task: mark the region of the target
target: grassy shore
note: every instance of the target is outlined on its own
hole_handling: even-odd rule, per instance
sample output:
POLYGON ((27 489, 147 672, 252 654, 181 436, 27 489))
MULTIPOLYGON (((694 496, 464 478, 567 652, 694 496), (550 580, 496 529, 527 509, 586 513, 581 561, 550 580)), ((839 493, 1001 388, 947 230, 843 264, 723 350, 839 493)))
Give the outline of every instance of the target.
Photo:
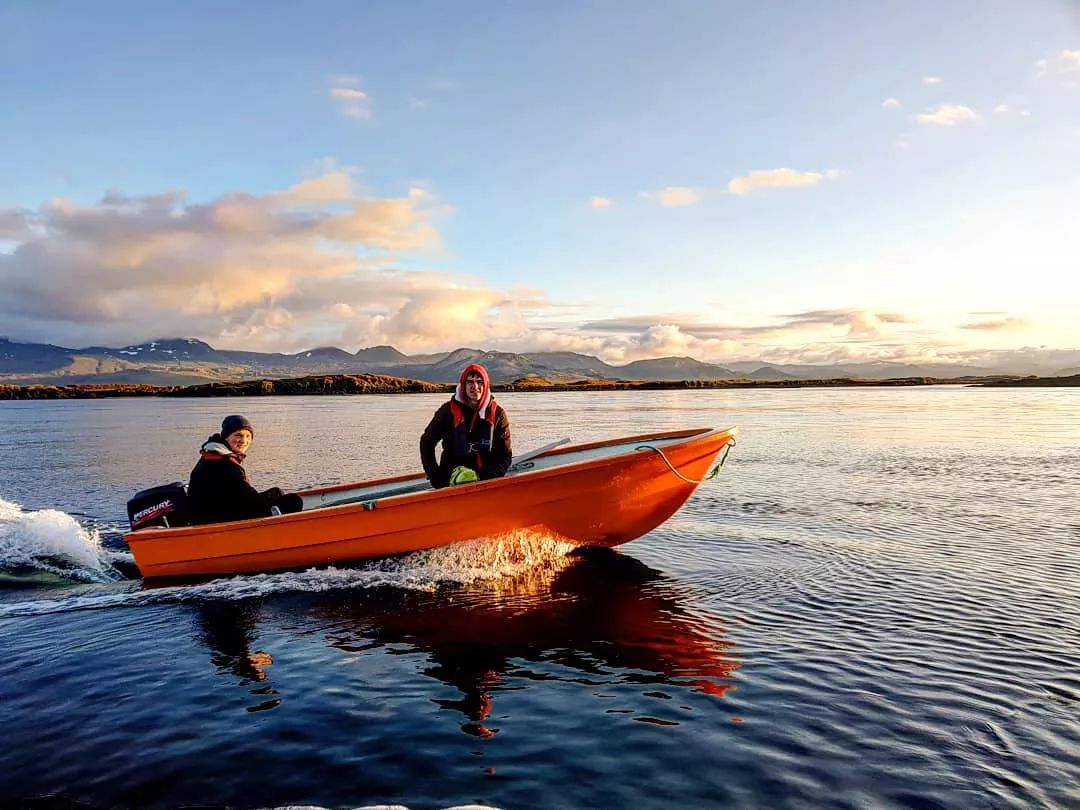
MULTIPOLYGON (((0 385, 0 400, 75 399, 92 399, 126 397, 193 397, 447 393, 453 390, 454 386, 373 374, 353 375, 315 375, 297 378, 214 383, 186 386, 158 386, 138 384, 80 385, 63 386, 49 385, 0 385)), ((677 390, 682 389, 862 387, 952 384, 997 387, 1045 387, 1080 386, 1080 375, 1069 377, 1047 378, 969 377, 953 378, 912 377, 884 379, 840 378, 817 380, 790 380, 768 381, 743 379, 729 380, 638 381, 588 380, 573 382, 558 382, 532 377, 492 387, 496 392, 677 390)))
POLYGON ((185 386, 159 386, 139 384, 79 385, 64 386, 46 385, 13 386, 0 384, 0 399, 73 399, 159 396, 157 397, 198 397, 361 394, 426 393, 447 391, 450 387, 415 380, 371 374, 353 375, 318 375, 289 379, 222 382, 185 386))
POLYGON ((982 382, 981 385, 989 387, 1080 387, 1080 374, 1061 377, 1030 377, 1007 379, 995 379, 982 382))

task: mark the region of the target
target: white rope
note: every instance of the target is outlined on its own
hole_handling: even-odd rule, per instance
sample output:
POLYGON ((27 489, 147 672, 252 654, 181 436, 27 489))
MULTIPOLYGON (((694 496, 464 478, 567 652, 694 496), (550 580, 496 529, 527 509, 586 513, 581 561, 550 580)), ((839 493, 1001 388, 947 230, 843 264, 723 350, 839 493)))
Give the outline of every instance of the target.
POLYGON ((736 443, 732 441, 725 445, 724 449, 724 453, 720 460, 704 478, 698 480, 692 479, 684 475, 673 466, 663 451, 654 446, 648 445, 641 445, 636 447, 635 450, 650 450, 658 454, 672 473, 682 480, 693 485, 698 485, 715 477, 725 461, 731 446, 736 443))

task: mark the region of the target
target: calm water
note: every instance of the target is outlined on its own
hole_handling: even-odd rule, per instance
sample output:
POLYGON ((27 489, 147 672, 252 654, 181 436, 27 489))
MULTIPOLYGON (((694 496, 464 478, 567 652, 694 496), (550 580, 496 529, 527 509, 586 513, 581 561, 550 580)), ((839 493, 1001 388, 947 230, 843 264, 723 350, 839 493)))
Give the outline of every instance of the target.
POLYGON ((404 804, 414 809, 478 803, 507 808, 724 806, 1080 807, 1080 391, 946 388, 506 395, 518 452, 567 435, 580 442, 673 427, 740 425, 743 433, 725 468, 668 523, 613 555, 571 557, 553 539, 526 537, 467 545, 361 567, 232 578, 172 588, 143 588, 120 538, 125 501, 137 488, 187 477, 199 444, 227 412, 243 411, 257 427, 248 470, 257 486, 301 487, 416 470, 418 434, 442 397, 425 396, 227 400, 0 403, 0 798, 12 803, 49 795, 97 806, 404 804))

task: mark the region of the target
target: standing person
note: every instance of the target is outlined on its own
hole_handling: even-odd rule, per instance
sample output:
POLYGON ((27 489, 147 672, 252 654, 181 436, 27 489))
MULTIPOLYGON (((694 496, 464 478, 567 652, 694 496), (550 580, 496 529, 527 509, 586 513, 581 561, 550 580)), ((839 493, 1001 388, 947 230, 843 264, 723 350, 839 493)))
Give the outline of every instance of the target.
POLYGON ((504 476, 509 468, 512 458, 509 420, 504 409, 491 396, 489 374, 481 364, 470 364, 462 372, 453 397, 438 409, 420 438, 420 454, 425 473, 435 488, 478 480, 487 480, 504 476), (442 459, 436 460, 435 447, 442 442, 442 459))
POLYGON ((220 433, 212 435, 200 448, 200 459, 192 470, 188 490, 189 505, 193 524, 206 524, 271 516, 273 506, 283 513, 301 511, 303 504, 301 497, 295 494, 285 494, 277 487, 259 493, 250 483, 242 464, 253 441, 253 428, 249 420, 241 415, 230 415, 223 420, 220 433))

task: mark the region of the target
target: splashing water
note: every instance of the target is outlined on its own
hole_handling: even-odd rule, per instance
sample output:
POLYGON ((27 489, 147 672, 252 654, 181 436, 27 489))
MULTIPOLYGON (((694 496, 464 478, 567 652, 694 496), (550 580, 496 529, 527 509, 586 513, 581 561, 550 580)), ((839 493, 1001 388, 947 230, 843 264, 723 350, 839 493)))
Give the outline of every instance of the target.
POLYGON ((72 579, 93 582, 112 581, 119 576, 110 563, 112 559, 123 555, 103 549, 98 530, 88 530, 69 514, 53 509, 26 511, 19 504, 0 499, 0 570, 33 569, 72 579))
MULTIPOLYGON (((406 590, 434 592, 438 587, 467 585, 482 581, 509 580, 527 571, 541 571, 561 567, 574 545, 550 534, 522 530, 495 537, 474 540, 388 559, 369 562, 354 568, 331 567, 273 573, 241 575, 198 583, 140 589, 137 583, 126 583, 123 590, 69 594, 59 599, 39 597, 0 605, 0 618, 141 605, 214 600, 236 601, 292 592, 318 593, 333 590, 390 587, 406 590)), ((80 529, 88 538, 96 535, 80 529)), ((54 513, 71 520, 66 514, 54 513)))
POLYGON ((381 571, 400 577, 404 587, 433 589, 440 584, 468 585, 480 581, 514 577, 526 571, 556 565, 576 546, 552 534, 526 530, 518 530, 499 536, 458 543, 387 560, 380 565, 381 571))

